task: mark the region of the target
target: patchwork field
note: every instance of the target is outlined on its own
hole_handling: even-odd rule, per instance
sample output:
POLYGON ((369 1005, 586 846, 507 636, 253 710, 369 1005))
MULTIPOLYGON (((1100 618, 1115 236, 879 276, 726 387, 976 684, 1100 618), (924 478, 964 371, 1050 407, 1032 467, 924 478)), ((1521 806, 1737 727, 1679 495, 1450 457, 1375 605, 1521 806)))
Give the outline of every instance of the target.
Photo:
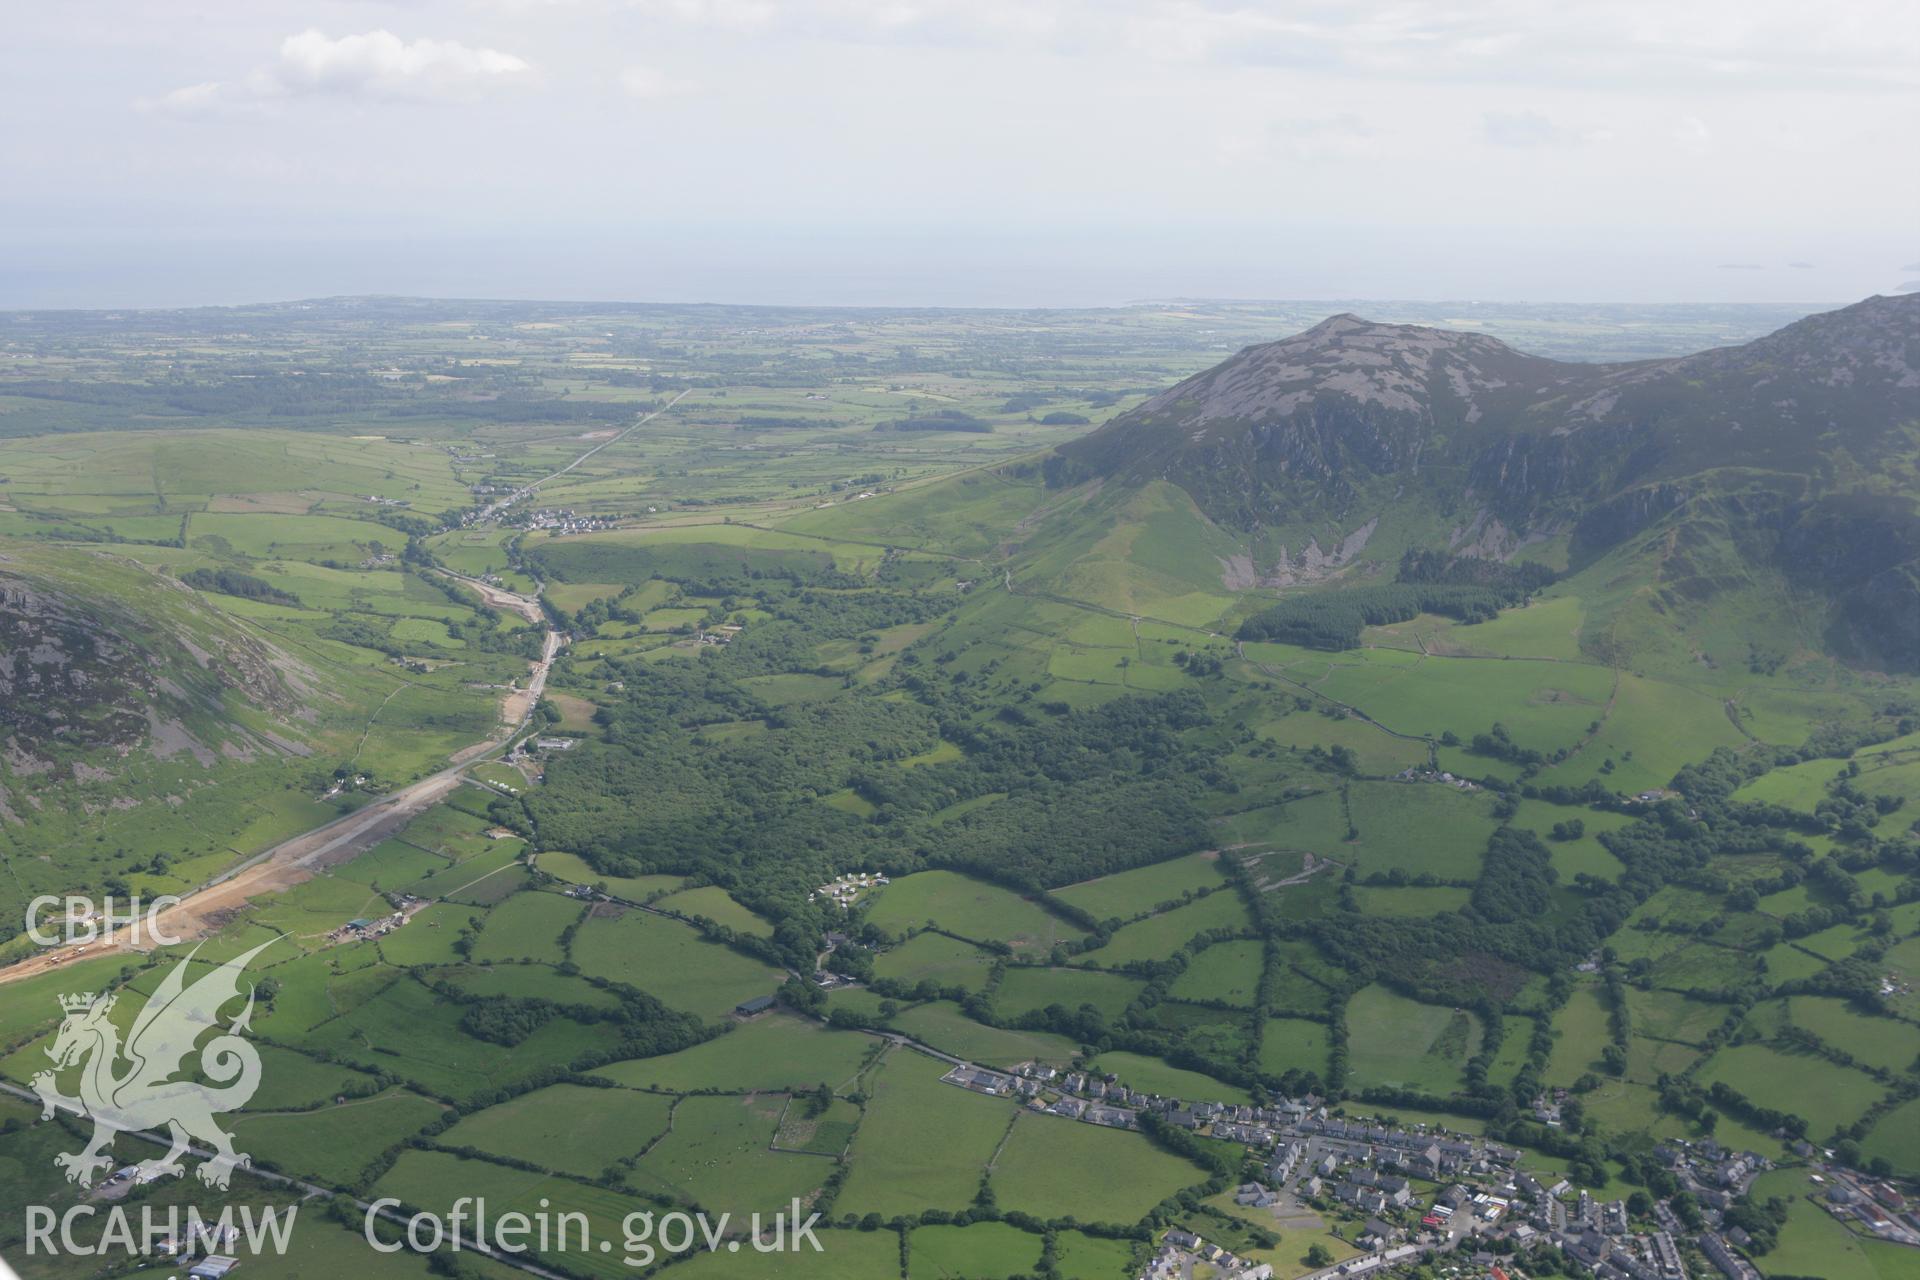
POLYGON ((602 1069, 598 1074, 624 1085, 672 1091, 720 1089, 732 1091, 802 1089, 824 1083, 837 1089, 850 1083, 875 1051, 875 1041, 856 1033, 830 1031, 808 1021, 776 1013, 764 1015, 738 1025, 723 1035, 672 1054, 617 1063, 602 1069))
POLYGON ((1007 890, 951 872, 927 871, 895 881, 876 895, 864 918, 874 927, 896 936, 933 925, 962 938, 1004 943, 1020 951, 1045 951, 1058 942, 1084 936, 1083 931, 1033 902, 1007 890))
MULTIPOLYGON (((0 361, 0 648, 59 694, 0 697, 0 903, 18 924, 32 896, 209 892, 185 947, 58 960, 24 937, 0 939, 0 1075, 19 1086, 43 1069, 72 992, 110 992, 121 1037, 192 945, 191 974, 265 943, 247 976, 263 1084, 231 1124, 260 1164, 345 1196, 391 1195, 433 1212, 485 1195, 490 1213, 576 1207, 612 1240, 630 1213, 819 1206, 829 1251, 767 1262, 747 1248, 673 1262, 688 1278, 1125 1280, 1145 1269, 1149 1235, 1181 1222, 1296 1280, 1312 1247, 1351 1259, 1361 1216, 1174 1199, 1209 1175, 1165 1143, 942 1084, 951 1057, 1004 1070, 1032 1060, 1195 1103, 1315 1092, 1346 1117, 1386 1114, 1528 1144, 1527 1165, 1609 1201, 1645 1185, 1639 1161, 1661 1138, 1714 1136, 1783 1164, 1760 1185, 1789 1204, 1766 1274, 1906 1280, 1912 1261, 1825 1214, 1766 1110, 1802 1117, 1813 1140, 1920 1178, 1920 896, 1911 849, 1920 789, 1920 682, 1848 624, 1871 591, 1792 580, 1747 546, 1791 537, 1839 576, 1897 532, 1911 441, 1839 421, 1761 442, 1765 413, 1742 411, 1755 465, 1661 474, 1684 503, 1639 512, 1610 546, 1574 491, 1555 492, 1525 526, 1458 500, 1455 447, 1489 427, 1457 420, 1416 482, 1330 465, 1346 496, 1326 507, 1225 452, 1207 468, 1123 449, 1099 425, 1239 348, 1318 324, 1323 304, 1155 302, 1089 312, 586 306, 374 298, 159 313, 10 313, 0 361), (1577 1085, 1582 1132, 1543 1136, 1528 1120, 1538 1088, 1577 1085), (852 871, 885 877, 846 906, 820 890, 852 871), (451 768, 449 792, 417 812, 408 785, 451 768), (361 830, 341 818, 400 797, 403 812, 361 830), (1015 1221, 938 1221, 987 1204, 1015 1221)), ((1677 354, 1738 339, 1747 311, 1478 306, 1476 332, 1579 359, 1677 354)), ((248 1275, 423 1280, 444 1265, 363 1250, 312 1199, 291 1258, 247 1261, 248 1275)), ((0 1098, 0 1202, 80 1202, 52 1162, 61 1129, 0 1098)), ((576 1280, 613 1280, 641 1270, 598 1251, 537 1261, 576 1280)), ((1720 419, 1677 386, 1671 462, 1720 419)), ((99 1280, 32 1258, 23 1280, 99 1280)), ((513 1280, 516 1270, 467 1256, 467 1280, 513 1280)), ((1394 303, 1392 319, 1456 320, 1449 309, 1394 303)), ((192 1188, 170 1183, 129 1197, 165 1205, 192 1188)), ((278 1191, 242 1172, 231 1201, 278 1191)), ((1243 1177, 1237 1143, 1200 1141, 1243 1177)))
POLYGON ((772 993, 782 982, 780 971, 705 938, 686 924, 640 911, 628 910, 616 915, 594 914, 582 925, 574 941, 571 959, 587 974, 609 978, 648 991, 670 1006, 708 1018, 722 1017, 743 1001, 772 993))
POLYGON ((1460 1088, 1465 1061, 1479 1049, 1481 1030, 1477 1017, 1466 1011, 1418 1003, 1378 986, 1369 986, 1354 995, 1347 1006, 1350 1069, 1355 1085, 1387 1085, 1443 1094, 1460 1088))
POLYGON ((1131 963, 1162 959, 1200 934, 1215 929, 1239 930, 1248 927, 1250 919, 1236 892, 1224 889, 1190 903, 1125 926, 1116 932, 1105 946, 1084 954, 1089 963, 1111 968, 1119 968, 1131 963))
POLYGON ((594 1180, 620 1159, 638 1155, 667 1130, 672 1112, 672 1102, 663 1096, 615 1088, 596 1089, 563 1083, 527 1094, 462 1119, 434 1141, 447 1148, 469 1148, 510 1158, 531 1159, 555 1171, 594 1180))
POLYGON ((1020 1114, 994 1161, 989 1179, 996 1196, 1035 1207, 1034 1212, 1046 1217, 1073 1217, 1082 1222, 1126 1222, 1140 1217, 1161 1200, 1203 1178, 1196 1166, 1156 1148, 1141 1135, 1032 1114, 1020 1114), (1098 1171, 1098 1176, 1075 1177, 1065 1171, 1098 1171))
POLYGON ((874 1076, 865 1117, 851 1147, 852 1169, 838 1203, 843 1210, 857 1214, 878 1213, 884 1218, 931 1208, 961 1209, 972 1201, 989 1160, 993 1158, 1015 1113, 1006 1102, 954 1088, 940 1082, 947 1065, 912 1052, 895 1050, 874 1076))

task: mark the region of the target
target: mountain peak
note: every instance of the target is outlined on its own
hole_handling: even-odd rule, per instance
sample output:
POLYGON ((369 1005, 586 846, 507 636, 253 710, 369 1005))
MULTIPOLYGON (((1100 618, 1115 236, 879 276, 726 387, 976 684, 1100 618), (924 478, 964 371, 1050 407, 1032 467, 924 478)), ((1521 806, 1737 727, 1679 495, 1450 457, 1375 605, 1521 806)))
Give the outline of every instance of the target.
POLYGON ((1382 528, 1381 541, 1431 539, 1440 527, 1476 554, 1507 555, 1530 543, 1564 537, 1570 560, 1585 563, 1661 520, 1680 521, 1702 496, 1746 486, 1714 515, 1778 572, 1834 596, 1842 648, 1913 670, 1920 654, 1920 512, 1906 495, 1876 493, 1858 480, 1912 466, 1911 425, 1920 421, 1920 296, 1889 296, 1803 319, 1754 342, 1684 357, 1622 364, 1566 363, 1524 354, 1486 335, 1376 322, 1345 312, 1280 341, 1248 347, 1061 448, 1060 477, 1096 476, 1179 485, 1216 524, 1263 537, 1284 574, 1322 572, 1351 558, 1382 528))
POLYGON ((1222 364, 1181 383, 1147 402, 1136 413, 1159 414, 1183 407, 1198 421, 1218 419, 1265 420, 1287 417, 1328 397, 1388 412, 1478 420, 1482 397, 1505 387, 1554 381, 1579 368, 1525 355, 1486 335, 1375 321, 1350 313, 1339 313, 1298 334, 1274 342, 1247 347, 1222 364), (1447 409, 1436 409, 1435 398, 1448 401, 1447 409))

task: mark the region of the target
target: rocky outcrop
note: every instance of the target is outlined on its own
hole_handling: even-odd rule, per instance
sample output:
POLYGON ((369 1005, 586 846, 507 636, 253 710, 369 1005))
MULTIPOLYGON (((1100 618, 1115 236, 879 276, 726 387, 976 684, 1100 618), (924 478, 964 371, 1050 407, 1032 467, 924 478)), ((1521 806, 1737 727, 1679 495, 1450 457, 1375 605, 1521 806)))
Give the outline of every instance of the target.
MULTIPOLYGON (((1163 392, 1060 450, 1047 474, 1177 483, 1218 524, 1237 531, 1356 529, 1382 513, 1451 529, 1454 548, 1496 558, 1565 531, 1576 569, 1664 521, 1711 520, 1715 539, 1749 563, 1825 593, 1839 612, 1836 647, 1905 669, 1920 669, 1909 608, 1916 555, 1908 531, 1913 495, 1885 494, 1885 477, 1909 467, 1920 422, 1920 295, 1881 297, 1801 321, 1751 343, 1680 358, 1607 365, 1574 364, 1526 355, 1484 335, 1384 324, 1341 314, 1287 340, 1251 347, 1163 392)), ((1227 563, 1224 581, 1284 586, 1328 576, 1353 559, 1351 548, 1302 543, 1296 532, 1267 565, 1227 563)), ((1689 592, 1712 594, 1728 577, 1719 567, 1689 577, 1689 592)))
POLYGON ((1907 446, 1903 430, 1920 421, 1920 295, 1878 299, 1802 321, 1750 344, 1674 359, 1610 365, 1575 364, 1526 355, 1484 335, 1375 323, 1342 314, 1289 339, 1253 347, 1168 389, 1060 451, 1075 473, 1169 480, 1184 486, 1215 521, 1244 530, 1324 516, 1350 517, 1383 480, 1449 509, 1463 500, 1490 507, 1509 528, 1523 532, 1548 512, 1572 520, 1636 487, 1731 464, 1808 475, 1837 447, 1865 467, 1907 446))

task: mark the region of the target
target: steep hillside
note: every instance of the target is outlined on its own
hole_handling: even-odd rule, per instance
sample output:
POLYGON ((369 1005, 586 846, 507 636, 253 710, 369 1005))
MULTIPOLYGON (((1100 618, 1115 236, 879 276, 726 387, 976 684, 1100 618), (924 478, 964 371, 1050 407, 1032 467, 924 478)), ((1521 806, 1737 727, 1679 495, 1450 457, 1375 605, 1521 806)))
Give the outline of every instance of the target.
POLYGON ((0 838, 11 874, 0 889, 9 917, 15 900, 191 858, 228 856, 227 832, 250 821, 256 802, 288 784, 287 768, 304 768, 316 733, 315 705, 329 700, 313 670, 244 627, 177 581, 107 552, 9 543, 0 548, 0 838))
MULTIPOLYGON (((1337 316, 1291 339, 1246 349, 1059 450, 1047 473, 1056 486, 1098 477, 1137 486, 1167 480, 1185 489, 1209 518, 1248 537, 1252 562, 1229 575, 1278 586, 1316 578, 1423 544, 1506 558, 1534 545, 1577 570, 1652 528, 1683 525, 1709 511, 1746 566, 1818 595, 1832 606, 1825 640, 1836 654, 1907 670, 1920 666, 1920 468, 1920 297, 1880 297, 1799 322, 1755 342, 1676 359, 1609 365, 1575 364, 1529 356, 1488 337, 1337 316)), ((1695 580, 1696 601, 1712 596, 1712 580, 1695 580)))
POLYGON ((230 701, 268 713, 290 714, 302 701, 298 667, 276 650, 240 629, 183 585, 102 553, 50 553, 38 549, 0 554, 0 726, 10 771, 26 777, 61 769, 82 773, 145 752, 162 759, 183 751, 208 764, 218 755, 241 758, 261 750, 296 749, 290 738, 243 726, 231 717, 230 701))

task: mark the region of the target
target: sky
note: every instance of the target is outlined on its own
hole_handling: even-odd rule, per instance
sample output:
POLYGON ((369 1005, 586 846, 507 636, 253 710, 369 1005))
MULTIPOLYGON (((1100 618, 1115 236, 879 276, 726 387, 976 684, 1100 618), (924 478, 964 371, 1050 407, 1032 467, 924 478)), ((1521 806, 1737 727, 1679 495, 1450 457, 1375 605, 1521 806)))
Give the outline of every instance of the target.
POLYGON ((1439 0, 67 0, 10 6, 0 32, 0 307, 185 306, 347 294, 820 304, 1083 306, 1170 297, 1829 303, 1920 285, 1920 6, 1909 0, 1439 0))

